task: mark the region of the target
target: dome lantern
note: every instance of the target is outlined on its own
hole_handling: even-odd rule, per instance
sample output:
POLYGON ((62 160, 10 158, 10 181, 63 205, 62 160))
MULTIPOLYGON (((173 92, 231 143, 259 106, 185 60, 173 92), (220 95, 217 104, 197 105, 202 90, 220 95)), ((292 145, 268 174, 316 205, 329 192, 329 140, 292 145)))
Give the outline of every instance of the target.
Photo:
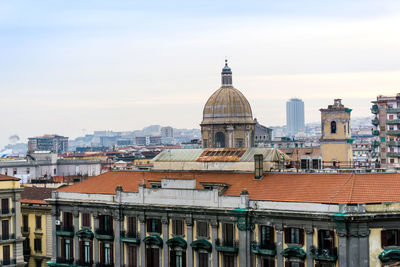
POLYGON ((232 72, 230 68, 227 63, 227 59, 225 59, 225 65, 223 69, 222 70, 221 76, 222 82, 222 86, 232 86, 232 72))

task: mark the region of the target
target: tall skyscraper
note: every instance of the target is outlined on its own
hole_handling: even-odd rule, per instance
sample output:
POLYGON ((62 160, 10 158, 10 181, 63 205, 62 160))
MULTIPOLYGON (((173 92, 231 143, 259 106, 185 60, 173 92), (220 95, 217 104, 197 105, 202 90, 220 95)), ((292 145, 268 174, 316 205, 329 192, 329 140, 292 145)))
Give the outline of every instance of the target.
POLYGON ((304 108, 304 103, 301 99, 293 98, 286 102, 286 107, 287 135, 290 137, 294 137, 297 133, 301 131, 304 132, 305 130, 304 108))

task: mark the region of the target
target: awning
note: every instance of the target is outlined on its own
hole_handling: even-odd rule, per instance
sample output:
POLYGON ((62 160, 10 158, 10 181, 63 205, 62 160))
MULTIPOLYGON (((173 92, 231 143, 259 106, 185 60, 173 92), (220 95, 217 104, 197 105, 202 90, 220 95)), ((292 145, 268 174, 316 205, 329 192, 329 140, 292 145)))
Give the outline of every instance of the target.
POLYGON ((394 261, 400 260, 400 249, 387 249, 389 250, 384 250, 383 252, 379 254, 378 258, 383 262, 394 261))
POLYGON ((185 249, 186 249, 187 245, 186 239, 185 241, 183 238, 177 236, 175 237, 174 237, 166 241, 166 244, 169 246, 174 248, 175 247, 179 247, 185 249))
POLYGON ((281 252, 281 255, 287 258, 294 257, 301 258, 299 259, 304 259, 306 257, 306 253, 302 248, 293 246, 291 246, 285 249, 281 252))
POLYGON ((209 252, 213 251, 212 250, 212 244, 208 241, 204 239, 200 239, 196 240, 191 243, 191 247, 195 250, 205 250, 209 252))
POLYGON ((160 247, 164 246, 163 245, 163 241, 162 238, 158 235, 152 235, 148 236, 143 240, 145 244, 150 245, 148 246, 152 246, 154 245, 160 247))
POLYGON ((80 230, 75 234, 80 238, 86 239, 90 239, 92 240, 94 236, 93 232, 89 229, 88 228, 84 228, 80 230))

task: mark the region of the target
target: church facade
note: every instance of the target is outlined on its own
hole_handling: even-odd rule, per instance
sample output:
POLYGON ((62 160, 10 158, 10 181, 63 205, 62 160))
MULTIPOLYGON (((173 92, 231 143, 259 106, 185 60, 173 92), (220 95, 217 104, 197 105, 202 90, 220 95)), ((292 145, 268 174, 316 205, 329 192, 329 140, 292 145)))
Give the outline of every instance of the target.
POLYGON ((202 143, 204 148, 212 147, 221 148, 227 147, 228 148, 253 147, 255 136, 255 123, 253 119, 251 107, 248 101, 242 93, 232 86, 232 72, 226 62, 221 74, 222 82, 221 87, 210 96, 204 107, 203 114, 203 119, 201 123, 202 143))

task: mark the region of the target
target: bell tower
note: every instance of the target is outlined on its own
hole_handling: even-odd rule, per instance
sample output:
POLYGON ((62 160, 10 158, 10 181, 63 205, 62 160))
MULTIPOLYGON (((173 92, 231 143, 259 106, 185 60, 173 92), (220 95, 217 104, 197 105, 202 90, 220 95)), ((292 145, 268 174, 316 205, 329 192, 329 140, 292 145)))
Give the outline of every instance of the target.
POLYGON ((333 105, 329 105, 327 109, 320 109, 321 115, 321 139, 320 139, 322 159, 324 163, 323 167, 334 167, 349 168, 353 167, 353 159, 352 144, 353 140, 351 137, 351 130, 350 121, 351 109, 347 108, 341 103, 341 99, 335 99, 333 105))

